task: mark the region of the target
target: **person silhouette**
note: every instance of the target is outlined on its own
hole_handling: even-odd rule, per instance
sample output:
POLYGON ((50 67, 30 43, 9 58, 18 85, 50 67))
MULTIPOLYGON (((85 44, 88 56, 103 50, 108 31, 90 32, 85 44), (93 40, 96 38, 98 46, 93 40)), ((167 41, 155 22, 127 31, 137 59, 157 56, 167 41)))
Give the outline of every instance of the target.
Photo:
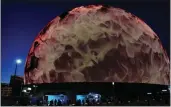
POLYGON ((58 102, 57 106, 58 104, 58 106, 62 106, 62 103, 59 99, 58 102))
POLYGON ((83 101, 82 99, 81 104, 84 105, 84 100, 83 101))
POLYGON ((50 106, 53 106, 53 100, 50 101, 50 106))
POLYGON ((56 107, 57 103, 57 100, 55 99, 54 104, 56 107))

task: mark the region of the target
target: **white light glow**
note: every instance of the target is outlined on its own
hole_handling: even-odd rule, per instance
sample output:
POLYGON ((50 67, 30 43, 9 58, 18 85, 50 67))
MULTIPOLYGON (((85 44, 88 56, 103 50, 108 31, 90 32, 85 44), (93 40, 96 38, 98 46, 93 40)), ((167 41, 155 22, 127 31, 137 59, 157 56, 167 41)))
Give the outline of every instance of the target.
POLYGON ((28 92, 25 90, 23 90, 23 92, 28 92))
POLYGON ((98 95, 95 95, 95 98, 98 98, 98 95))
POLYGON ((146 94, 151 95, 153 93, 148 93, 146 94))
POLYGON ((114 85, 114 82, 112 82, 112 85, 114 85))
POLYGON ((39 86, 33 85, 33 87, 37 87, 39 86))
POLYGON ((21 59, 17 59, 16 62, 17 64, 21 64, 22 63, 21 59))
POLYGON ((168 90, 162 90, 162 92, 166 92, 168 90))
POLYGON ((30 91, 32 89, 29 87, 26 89, 30 91))

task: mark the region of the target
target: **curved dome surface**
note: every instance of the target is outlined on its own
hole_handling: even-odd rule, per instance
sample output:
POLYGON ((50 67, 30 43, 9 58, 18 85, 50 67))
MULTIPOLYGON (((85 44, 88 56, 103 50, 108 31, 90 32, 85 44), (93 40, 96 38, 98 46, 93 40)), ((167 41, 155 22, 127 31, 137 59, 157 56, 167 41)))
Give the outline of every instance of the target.
POLYGON ((32 45, 27 58, 25 68, 25 74, 24 78, 25 84, 40 83, 47 83, 70 82, 119 82, 140 83, 163 84, 170 84, 169 77, 170 70, 169 68, 170 62, 168 56, 163 48, 159 39, 153 30, 146 24, 141 20, 135 16, 119 8, 107 7, 101 5, 95 6, 96 5, 91 5, 86 7, 82 6, 74 9, 58 17, 53 20, 46 26, 43 29, 38 35, 32 45))

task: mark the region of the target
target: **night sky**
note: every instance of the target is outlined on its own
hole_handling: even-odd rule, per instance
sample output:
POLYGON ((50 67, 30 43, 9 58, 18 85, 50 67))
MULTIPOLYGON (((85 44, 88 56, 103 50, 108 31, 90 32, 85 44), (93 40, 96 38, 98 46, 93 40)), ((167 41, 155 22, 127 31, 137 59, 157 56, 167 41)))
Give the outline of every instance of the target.
POLYGON ((103 4, 110 5, 114 7, 118 7, 132 13, 140 18, 144 21, 154 30, 161 40, 164 47, 169 55, 170 49, 169 45, 170 41, 170 9, 169 4, 170 6, 169 0, 136 0, 140 2, 138 2, 131 0, 104 0, 98 0, 98 2, 95 0, 85 0, 87 1, 79 0, 75 1, 75 0, 59 0, 54 1, 50 0, 24 0, 20 1, 16 0, 2 0, 1 4, 2 4, 1 8, 2 30, 2 38, 1 36, 2 44, 1 58, 2 65, 1 78, 2 82, 10 82, 10 75, 14 74, 15 66, 15 61, 18 57, 22 59, 23 63, 19 65, 17 71, 17 75, 24 76, 24 71, 25 61, 32 43, 37 35, 40 31, 46 24, 57 16, 61 14, 66 11, 70 10, 75 7, 84 5, 93 4, 103 4))

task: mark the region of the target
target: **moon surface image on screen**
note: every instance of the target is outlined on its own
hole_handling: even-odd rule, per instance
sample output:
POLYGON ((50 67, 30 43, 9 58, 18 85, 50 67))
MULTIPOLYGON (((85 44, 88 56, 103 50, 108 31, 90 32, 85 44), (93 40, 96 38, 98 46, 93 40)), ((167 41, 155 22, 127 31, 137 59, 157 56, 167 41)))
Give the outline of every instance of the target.
POLYGON ((89 6, 84 6, 78 7, 59 16, 58 16, 42 29, 34 41, 29 52, 26 62, 24 80, 25 84, 30 84, 35 83, 39 84, 44 83, 76 82, 118 82, 139 83, 162 84, 168 85, 170 83, 169 78, 170 80, 170 67, 169 69, 170 62, 166 52, 163 48, 161 43, 157 35, 150 27, 137 17, 132 14, 125 11, 121 9, 107 6, 97 5, 91 5, 89 6))

